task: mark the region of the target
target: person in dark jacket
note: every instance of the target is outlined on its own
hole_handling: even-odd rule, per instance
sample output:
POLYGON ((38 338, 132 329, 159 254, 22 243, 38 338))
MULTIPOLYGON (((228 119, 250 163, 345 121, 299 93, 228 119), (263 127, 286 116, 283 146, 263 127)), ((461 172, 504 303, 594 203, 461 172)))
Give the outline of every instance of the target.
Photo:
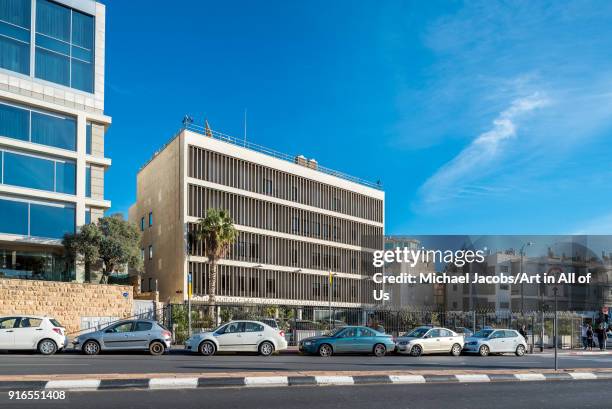
POLYGON ((593 335, 594 335, 592 326, 589 324, 588 323, 586 333, 588 349, 591 351, 592 351, 593 345, 593 335))
POLYGON ((522 337, 526 340, 527 340, 527 335, 526 326, 524 325, 522 325, 518 332, 519 332, 522 337))

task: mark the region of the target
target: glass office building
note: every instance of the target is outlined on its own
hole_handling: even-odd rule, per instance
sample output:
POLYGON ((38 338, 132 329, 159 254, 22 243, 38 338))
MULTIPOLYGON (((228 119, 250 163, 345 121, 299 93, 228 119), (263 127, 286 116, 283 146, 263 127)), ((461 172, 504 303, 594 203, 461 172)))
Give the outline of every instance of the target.
POLYGON ((104 197, 104 174, 111 162, 104 154, 104 135, 111 121, 104 111, 105 6, 93 0, 0 0, 0 215, 0 277, 52 280, 83 280, 83 272, 65 262, 62 252, 61 239, 65 234, 76 232, 79 226, 96 221, 111 205, 104 197))

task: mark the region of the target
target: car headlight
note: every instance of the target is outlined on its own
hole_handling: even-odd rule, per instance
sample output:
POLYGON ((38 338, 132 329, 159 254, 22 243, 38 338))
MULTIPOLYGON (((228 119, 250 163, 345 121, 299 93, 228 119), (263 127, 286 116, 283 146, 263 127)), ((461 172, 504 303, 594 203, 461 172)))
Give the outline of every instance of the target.
POLYGON ((474 341, 470 342, 465 343, 465 345, 475 345, 478 343, 474 341))
POLYGON ((311 341, 306 341, 302 344, 305 346, 309 346, 313 344, 313 342, 311 341))
POLYGON ((401 341, 397 344, 400 345, 406 345, 409 343, 406 341, 401 341))

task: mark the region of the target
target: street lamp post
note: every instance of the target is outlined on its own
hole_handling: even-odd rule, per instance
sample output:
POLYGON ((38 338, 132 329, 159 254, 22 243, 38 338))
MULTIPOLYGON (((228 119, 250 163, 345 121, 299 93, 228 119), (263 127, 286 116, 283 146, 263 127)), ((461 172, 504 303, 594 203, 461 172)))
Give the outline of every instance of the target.
POLYGON ((188 289, 187 287, 188 293, 188 336, 191 337, 192 333, 192 326, 191 307, 192 285, 192 274, 190 271, 188 274, 188 289))
POLYGON ((558 325, 557 310, 558 312, 557 298, 558 288, 555 286, 553 289, 555 305, 554 316, 554 368, 556 372, 558 369, 558 325))
POLYGON ((329 313, 329 321, 330 331, 332 327, 332 300, 333 280, 333 274, 330 269, 329 273, 328 288, 329 313))
MULTIPOLYGON (((519 265, 520 273, 521 278, 523 273, 524 254, 524 250, 526 246, 530 246, 534 244, 534 243, 530 241, 523 244, 520 250, 520 267, 519 265)), ((524 282, 521 282, 521 315, 523 319, 524 313, 524 282)))

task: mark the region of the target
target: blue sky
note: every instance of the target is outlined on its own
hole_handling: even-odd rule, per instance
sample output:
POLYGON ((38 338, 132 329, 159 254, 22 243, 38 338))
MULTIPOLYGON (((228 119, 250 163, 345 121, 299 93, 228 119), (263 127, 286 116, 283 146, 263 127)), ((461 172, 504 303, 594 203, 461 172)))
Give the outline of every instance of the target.
POLYGON ((114 118, 106 139, 107 154, 114 162, 107 174, 106 196, 113 202, 112 212, 124 212, 135 199, 135 177, 139 167, 177 131, 186 112, 202 123, 207 117, 213 129, 241 137, 245 107, 248 112, 248 139, 282 152, 316 158, 321 164, 371 181, 382 180, 386 194, 386 232, 392 234, 532 234, 605 233, 612 232, 612 58, 612 2, 478 1, 468 3, 448 1, 332 1, 284 2, 210 1, 154 2, 107 0, 106 112, 114 118))

